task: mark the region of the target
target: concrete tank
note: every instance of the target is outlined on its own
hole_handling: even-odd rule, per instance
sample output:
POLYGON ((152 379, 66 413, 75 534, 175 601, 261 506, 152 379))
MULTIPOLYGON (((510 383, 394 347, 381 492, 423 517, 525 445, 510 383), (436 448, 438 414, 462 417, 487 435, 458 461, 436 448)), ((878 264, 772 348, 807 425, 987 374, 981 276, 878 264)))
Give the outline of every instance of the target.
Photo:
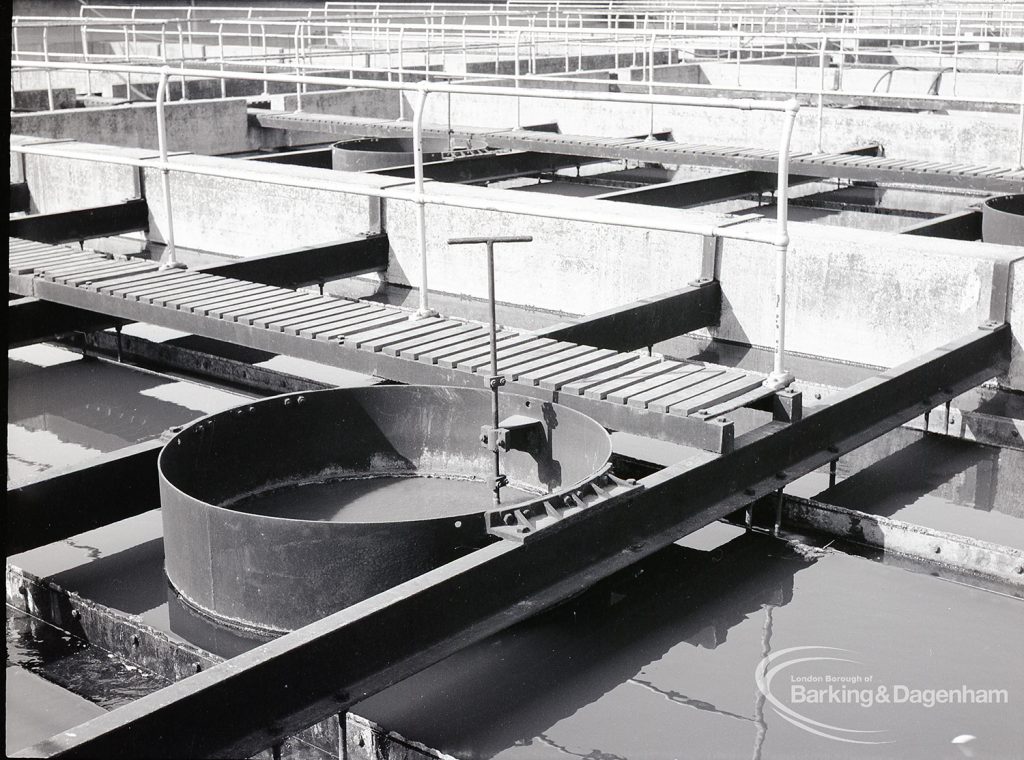
MULTIPOLYGON (((252 403, 200 419, 175 434, 158 457, 167 577, 182 601, 217 622, 263 637, 293 630, 443 564, 495 539, 486 532, 484 512, 493 507, 488 482, 494 458, 480 443, 481 427, 490 419, 490 395, 486 390, 425 386, 381 386, 290 394, 252 403)), ((535 499, 540 495, 562 493, 602 476, 611 453, 610 437, 598 423, 575 411, 553 404, 502 394, 501 417, 515 416, 535 431, 527 450, 502 453, 502 468, 510 483, 502 492, 503 506, 535 499)))
MULTIPOLYGON (((332 168, 336 170, 357 171, 368 171, 412 165, 414 161, 413 154, 413 141, 411 137, 388 137, 386 138, 369 138, 342 141, 332 145, 332 168)), ((447 155, 455 154, 480 147, 461 138, 451 144, 447 138, 435 138, 423 139, 424 161, 428 162, 441 160, 447 155)))
POLYGON ((1024 195, 1007 195, 987 200, 982 205, 982 242, 1010 245, 1024 245, 1024 195))

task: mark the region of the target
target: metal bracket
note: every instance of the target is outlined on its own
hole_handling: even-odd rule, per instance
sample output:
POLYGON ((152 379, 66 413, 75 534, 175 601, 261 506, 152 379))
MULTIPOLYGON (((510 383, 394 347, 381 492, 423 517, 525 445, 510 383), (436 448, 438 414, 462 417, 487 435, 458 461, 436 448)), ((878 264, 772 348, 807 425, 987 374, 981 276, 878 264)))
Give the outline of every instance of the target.
POLYGON ((525 543, 537 535, 540 531, 573 522, 576 516, 600 506, 607 506, 633 495, 644 488, 633 480, 623 480, 611 474, 609 464, 593 479, 562 493, 542 497, 509 507, 492 509, 485 513, 487 532, 492 535, 519 543, 525 543))

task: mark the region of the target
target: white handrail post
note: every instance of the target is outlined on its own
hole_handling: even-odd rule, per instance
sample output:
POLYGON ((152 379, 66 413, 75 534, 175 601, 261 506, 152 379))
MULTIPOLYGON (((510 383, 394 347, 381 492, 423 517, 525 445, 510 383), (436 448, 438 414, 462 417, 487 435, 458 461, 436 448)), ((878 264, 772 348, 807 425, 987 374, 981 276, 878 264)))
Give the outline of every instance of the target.
MULTIPOLYGON (((52 85, 52 77, 51 70, 47 68, 46 73, 48 111, 55 111, 55 103, 52 85)), ((49 62, 48 34, 50 26, 46 25, 43 28, 43 60, 49 62)))
POLYGON ((817 128, 816 153, 823 153, 823 139, 824 87, 825 57, 826 55, 827 35, 822 35, 819 53, 819 78, 817 112, 817 128))
POLYGON ((1019 139, 1017 161, 1016 169, 1024 168, 1024 66, 1022 66, 1020 105, 1020 112, 1019 139))
POLYGON ((524 30, 520 29, 516 31, 514 42, 514 64, 515 68, 514 79, 514 86, 517 91, 516 100, 516 128, 521 130, 521 99, 518 93, 520 86, 520 41, 524 30))
MULTIPOLYGON (((80 32, 83 54, 83 60, 87 62, 89 61, 89 57, 88 40, 87 36, 88 28, 86 24, 81 25, 80 32)), ((93 93, 92 86, 92 73, 89 69, 86 73, 86 88, 89 94, 93 93)))
POLYGON ((789 159, 791 138, 800 104, 796 99, 791 99, 786 105, 784 125, 780 139, 777 175, 778 180, 776 198, 777 231, 774 246, 776 254, 775 313, 775 351, 773 371, 764 381, 764 386, 777 391, 791 384, 795 377, 785 369, 785 330, 787 254, 790 240, 788 234, 788 209, 789 159))
POLYGON ((165 246, 168 258, 161 264, 160 269, 171 269, 186 268, 176 258, 171 199, 165 111, 165 104, 168 76, 171 70, 166 66, 161 68, 156 100, 157 129, 164 211, 166 218, 165 246))
MULTIPOLYGON (((185 70, 185 50, 184 35, 181 22, 176 22, 178 35, 179 53, 179 66, 181 70, 185 70)), ((180 76, 181 88, 181 101, 187 100, 187 89, 186 78, 183 74, 180 76)))
MULTIPOLYGON (((223 25, 222 23, 218 25, 218 31, 217 35, 218 41, 220 63, 219 68, 221 72, 225 71, 225 51, 223 35, 223 25)), ((221 78, 220 85, 222 99, 227 97, 227 87, 225 78, 221 78)))
POLYGON ((419 252, 420 256, 420 281, 419 308, 415 317, 421 319, 436 316, 437 312, 430 309, 428 299, 428 274, 425 206, 423 140, 422 129, 426 99, 429 93, 429 86, 425 81, 417 84, 417 96, 414 102, 413 127, 415 195, 419 252))
MULTIPOLYGON (((404 49, 404 44, 405 26, 403 25, 399 28, 398 43, 398 61, 399 65, 398 80, 400 84, 404 83, 404 72, 405 68, 404 49)), ((406 90, 398 89, 399 103, 399 120, 404 121, 406 117, 406 90)))
MULTIPOLYGON (((652 33, 650 40, 647 71, 648 85, 648 94, 654 96, 654 56, 656 33, 652 33)), ((653 140, 655 127, 655 105, 652 101, 650 105, 650 119, 648 140, 653 140)))

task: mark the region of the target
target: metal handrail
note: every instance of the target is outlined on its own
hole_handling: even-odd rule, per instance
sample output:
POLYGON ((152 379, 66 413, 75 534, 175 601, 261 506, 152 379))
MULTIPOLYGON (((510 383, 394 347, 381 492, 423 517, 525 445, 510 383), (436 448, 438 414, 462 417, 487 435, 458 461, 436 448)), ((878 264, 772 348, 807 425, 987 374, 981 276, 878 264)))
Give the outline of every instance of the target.
MULTIPOLYGON (((531 92, 531 98, 619 103, 643 105, 652 104, 780 112, 784 117, 779 144, 777 200, 778 211, 774 233, 768 234, 721 225, 697 224, 675 218, 677 214, 666 213, 664 224, 653 224, 647 219, 623 226, 665 229, 709 236, 748 240, 772 245, 776 252, 776 327, 774 372, 765 380, 767 387, 780 388, 792 382, 792 375, 785 370, 785 304, 786 262, 789 243, 788 226, 788 176, 791 135, 801 105, 795 99, 782 102, 638 94, 582 92, 537 89, 531 92)), ((432 197, 424 190, 423 117, 428 96, 433 93, 488 95, 504 97, 516 96, 506 88, 422 81, 414 84, 399 82, 374 82, 374 88, 415 92, 413 123, 415 189, 412 199, 416 204, 421 272, 420 295, 420 314, 429 314, 425 209, 426 204, 514 213, 608 224, 607 214, 590 210, 571 213, 530 204, 525 209, 519 204, 490 200, 432 197)), ((158 167, 163 172, 182 171, 228 177, 239 174, 221 169, 210 171, 208 167, 184 167, 180 162, 169 163, 166 153, 165 97, 167 80, 172 75, 179 76, 348 86, 367 86, 365 81, 351 78, 178 69, 106 64, 24 63, 13 61, 12 68, 40 68, 48 70, 86 70, 159 75, 160 79, 156 104, 158 130, 164 131, 160 160, 154 163, 107 157, 107 162, 158 167)), ((409 200, 408 194, 398 191, 363 187, 354 184, 339 191, 372 196, 409 200)), ((12 146, 11 151, 27 153, 46 152, 46 146, 12 146)), ((165 212, 171 214, 169 188, 165 185, 165 212)), ((280 184, 311 185, 305 181, 280 184)))

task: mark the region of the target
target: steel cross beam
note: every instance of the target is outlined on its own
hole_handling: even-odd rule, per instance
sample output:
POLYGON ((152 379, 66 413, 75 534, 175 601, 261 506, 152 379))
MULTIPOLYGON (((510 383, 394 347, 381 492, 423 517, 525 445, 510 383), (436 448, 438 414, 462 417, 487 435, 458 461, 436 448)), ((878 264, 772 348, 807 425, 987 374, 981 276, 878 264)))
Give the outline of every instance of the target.
POLYGON ((696 280, 686 287, 666 293, 641 299, 636 302, 563 322, 535 331, 537 336, 620 351, 628 351, 651 346, 659 342, 705 327, 718 324, 721 311, 721 288, 717 280, 696 280))
POLYGON ((9 220, 9 236, 46 243, 63 243, 116 235, 123 233, 148 229, 148 207, 145 199, 131 199, 117 204, 70 211, 33 215, 9 220))
POLYGON ((9 213, 22 212, 28 212, 30 208, 30 193, 27 183, 23 182, 11 182, 9 186, 9 213))
POLYGON ((967 336, 837 394, 802 419, 789 425, 773 423, 742 437, 732 453, 719 456, 704 452, 641 480, 628 498, 608 501, 538 531, 522 543, 500 541, 235 658, 44 741, 15 755, 19 757, 159 756, 163 757, 248 756, 319 720, 336 713, 472 643, 570 597, 579 590, 764 495, 1004 370, 1009 361, 1010 331, 1006 324, 988 323, 967 336))
POLYGON ((227 263, 196 267, 196 271, 259 283, 293 288, 313 283, 319 283, 371 272, 386 271, 388 264, 389 243, 386 234, 367 235, 364 239, 346 240, 250 257, 227 263))

